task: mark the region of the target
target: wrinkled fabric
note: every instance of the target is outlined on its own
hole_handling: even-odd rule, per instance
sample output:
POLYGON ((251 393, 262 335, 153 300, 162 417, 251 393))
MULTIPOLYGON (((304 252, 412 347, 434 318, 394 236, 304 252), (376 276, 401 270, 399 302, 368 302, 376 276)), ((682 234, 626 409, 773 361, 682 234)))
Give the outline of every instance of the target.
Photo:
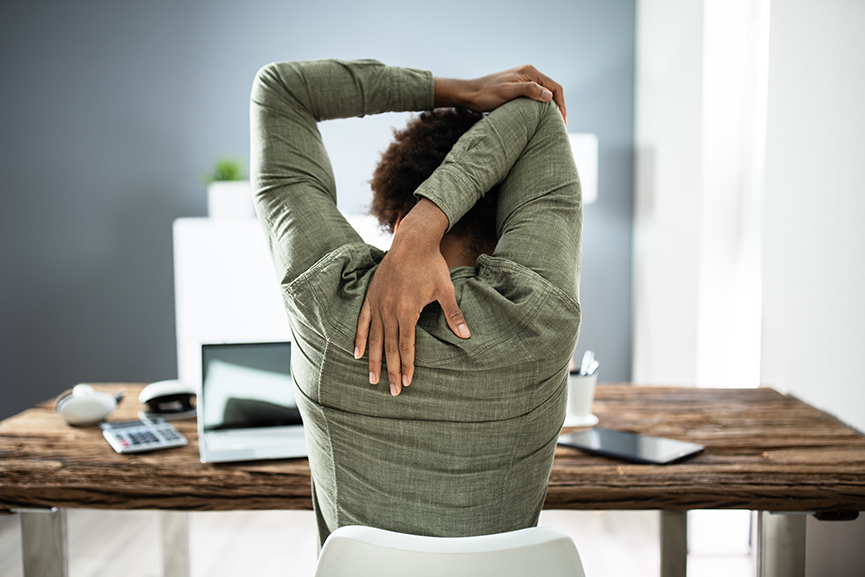
POLYGON ((256 207, 271 250, 293 337, 292 371, 306 431, 320 544, 337 526, 359 524, 421 535, 462 536, 495 533, 536 525, 545 496, 556 443, 565 414, 568 364, 576 343, 580 321, 578 286, 582 217, 580 186, 562 117, 555 105, 520 98, 495 109, 463 136, 433 175, 415 193, 438 204, 453 226, 490 187, 501 184, 495 225, 500 239, 492 256, 482 255, 475 266, 451 269, 457 300, 471 330, 470 340, 456 338, 435 303, 423 311, 416 330, 416 368, 413 383, 397 397, 391 397, 384 365, 380 385, 369 385, 368 357, 353 359, 356 322, 367 288, 385 253, 364 243, 337 209, 334 176, 316 124, 320 121, 392 111, 415 111, 433 108, 434 80, 430 72, 385 66, 375 61, 332 61, 272 63, 257 73, 251 96, 251 171, 256 207))

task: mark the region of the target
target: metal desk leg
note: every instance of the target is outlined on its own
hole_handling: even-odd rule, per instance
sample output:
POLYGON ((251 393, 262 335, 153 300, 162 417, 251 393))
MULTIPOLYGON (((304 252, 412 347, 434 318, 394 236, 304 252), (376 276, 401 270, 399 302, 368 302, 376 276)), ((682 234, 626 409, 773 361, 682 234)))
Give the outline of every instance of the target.
POLYGON ((805 577, 805 553, 806 513, 772 513, 758 510, 755 514, 756 520, 756 544, 754 556, 755 572, 756 577, 805 577))
POLYGON ((51 509, 19 509, 21 528, 23 563, 23 577, 68 577, 68 558, 66 542, 66 512, 62 509, 53 508, 51 509))
POLYGON ((685 577, 687 569, 687 511, 661 511, 660 529, 661 543, 661 577, 685 577))
POLYGON ((160 520, 162 539, 163 577, 189 577, 188 537, 188 514, 183 511, 160 511, 160 520))

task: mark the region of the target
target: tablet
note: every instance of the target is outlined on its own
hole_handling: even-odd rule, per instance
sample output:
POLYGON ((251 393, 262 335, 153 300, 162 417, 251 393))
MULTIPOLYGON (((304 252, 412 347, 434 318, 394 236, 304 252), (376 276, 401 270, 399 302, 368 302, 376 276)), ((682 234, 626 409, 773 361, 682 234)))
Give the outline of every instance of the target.
POLYGON ((699 444, 661 437, 651 436, 596 427, 591 429, 560 435, 558 444, 578 449, 589 453, 626 460, 632 462, 646 464, 666 464, 679 461, 702 452, 705 447, 699 444))

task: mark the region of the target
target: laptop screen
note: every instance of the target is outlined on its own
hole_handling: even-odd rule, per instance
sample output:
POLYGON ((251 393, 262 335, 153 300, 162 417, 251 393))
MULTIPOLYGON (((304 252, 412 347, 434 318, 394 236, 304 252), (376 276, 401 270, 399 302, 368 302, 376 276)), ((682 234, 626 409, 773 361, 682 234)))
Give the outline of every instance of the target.
POLYGON ((204 431, 294 425, 302 423, 296 403, 290 369, 291 345, 288 341, 264 343, 202 344, 202 386, 198 405, 204 431))

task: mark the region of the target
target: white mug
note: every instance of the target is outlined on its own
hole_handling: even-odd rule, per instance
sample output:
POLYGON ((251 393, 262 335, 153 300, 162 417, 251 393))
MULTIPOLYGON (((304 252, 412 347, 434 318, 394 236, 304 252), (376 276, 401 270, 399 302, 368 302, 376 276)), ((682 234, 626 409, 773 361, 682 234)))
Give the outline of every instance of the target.
POLYGON ((570 373, 568 377, 568 400, 566 417, 564 423, 564 427, 590 427, 598 424, 598 418, 592 414, 592 406, 597 378, 597 370, 587 375, 575 371, 570 373))

